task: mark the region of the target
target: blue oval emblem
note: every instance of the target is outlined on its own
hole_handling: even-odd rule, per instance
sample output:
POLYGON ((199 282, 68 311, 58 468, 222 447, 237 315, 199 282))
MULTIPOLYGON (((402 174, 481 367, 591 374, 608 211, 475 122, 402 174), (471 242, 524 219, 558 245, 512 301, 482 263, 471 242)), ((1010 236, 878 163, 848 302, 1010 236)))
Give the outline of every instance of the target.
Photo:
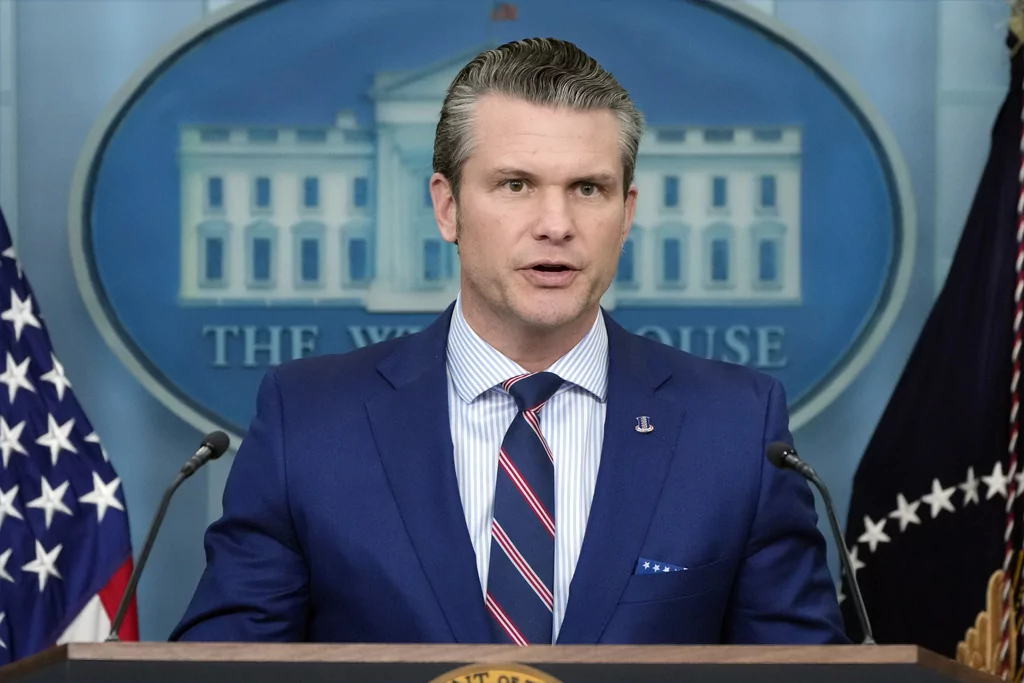
POLYGON ((279 0, 229 7, 211 16, 135 76, 97 124, 79 162, 71 205, 72 252, 78 282, 92 316, 117 354, 158 399, 200 429, 222 428, 239 438, 251 417, 257 385, 268 366, 306 355, 341 352, 422 329, 455 298, 460 270, 455 249, 439 238, 427 195, 434 125, 446 87, 463 64, 482 49, 528 35, 554 35, 574 41, 608 68, 632 94, 649 121, 636 166, 640 197, 634 226, 604 306, 628 329, 700 355, 748 365, 781 378, 789 395, 794 430, 827 406, 863 368, 889 329, 906 294, 914 248, 914 214, 906 171, 890 134, 851 82, 788 30, 754 9, 707 2, 639 0, 615 4, 521 0, 515 3, 279 0))

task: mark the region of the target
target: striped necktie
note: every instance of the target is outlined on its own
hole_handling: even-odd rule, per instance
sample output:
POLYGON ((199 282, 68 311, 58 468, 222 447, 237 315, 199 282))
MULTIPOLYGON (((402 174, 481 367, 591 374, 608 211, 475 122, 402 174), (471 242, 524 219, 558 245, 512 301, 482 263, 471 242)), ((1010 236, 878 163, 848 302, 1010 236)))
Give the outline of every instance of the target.
POLYGON ((553 628, 554 525, 554 466, 551 451, 540 430, 538 415, 543 406, 565 381, 549 371, 512 377, 501 385, 516 401, 518 412, 506 433, 501 447, 495 493, 486 599, 494 636, 498 642, 519 644, 551 644, 553 628))

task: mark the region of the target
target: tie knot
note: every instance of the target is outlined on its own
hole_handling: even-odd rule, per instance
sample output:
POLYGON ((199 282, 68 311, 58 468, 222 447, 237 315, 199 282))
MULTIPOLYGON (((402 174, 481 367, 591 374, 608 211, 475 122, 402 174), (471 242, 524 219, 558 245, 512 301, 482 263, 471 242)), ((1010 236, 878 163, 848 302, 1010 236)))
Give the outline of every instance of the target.
POLYGON ((555 373, 545 372, 539 372, 510 378, 503 383, 503 388, 513 396, 520 411, 527 410, 534 410, 549 399, 565 381, 555 373))

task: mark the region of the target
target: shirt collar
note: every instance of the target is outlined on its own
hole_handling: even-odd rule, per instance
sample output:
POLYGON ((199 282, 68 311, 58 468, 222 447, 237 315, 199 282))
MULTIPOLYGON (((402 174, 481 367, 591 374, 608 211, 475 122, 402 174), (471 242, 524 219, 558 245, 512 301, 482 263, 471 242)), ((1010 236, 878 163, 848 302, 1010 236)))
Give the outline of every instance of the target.
MULTIPOLYGON (((520 365, 502 354, 473 331, 463 316, 460 293, 453 311, 447 342, 447 364, 456 391, 464 402, 470 403, 488 390, 499 385, 508 378, 527 372, 520 365)), ((608 338, 602 312, 598 311, 594 324, 582 340, 547 369, 565 380, 588 391, 601 401, 605 401, 608 379, 608 338)))

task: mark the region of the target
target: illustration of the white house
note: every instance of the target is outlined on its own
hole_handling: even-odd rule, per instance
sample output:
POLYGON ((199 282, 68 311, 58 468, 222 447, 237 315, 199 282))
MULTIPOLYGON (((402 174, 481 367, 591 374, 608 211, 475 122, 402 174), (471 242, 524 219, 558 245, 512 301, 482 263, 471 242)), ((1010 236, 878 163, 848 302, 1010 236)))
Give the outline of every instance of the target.
MULTIPOLYGON (((361 125, 352 112, 340 112, 330 126, 307 128, 208 124, 183 126, 180 133, 181 225, 180 302, 184 305, 356 305, 375 312, 441 311, 455 298, 460 280, 456 248, 441 239, 434 219, 428 187, 434 130, 446 87, 475 50, 420 70, 378 73, 369 94, 374 106, 374 121, 361 125)), ((639 149, 636 178, 640 198, 630 236, 621 256, 615 284, 602 301, 607 308, 710 305, 783 305, 799 303, 801 295, 801 130, 795 127, 649 126, 639 149)))

